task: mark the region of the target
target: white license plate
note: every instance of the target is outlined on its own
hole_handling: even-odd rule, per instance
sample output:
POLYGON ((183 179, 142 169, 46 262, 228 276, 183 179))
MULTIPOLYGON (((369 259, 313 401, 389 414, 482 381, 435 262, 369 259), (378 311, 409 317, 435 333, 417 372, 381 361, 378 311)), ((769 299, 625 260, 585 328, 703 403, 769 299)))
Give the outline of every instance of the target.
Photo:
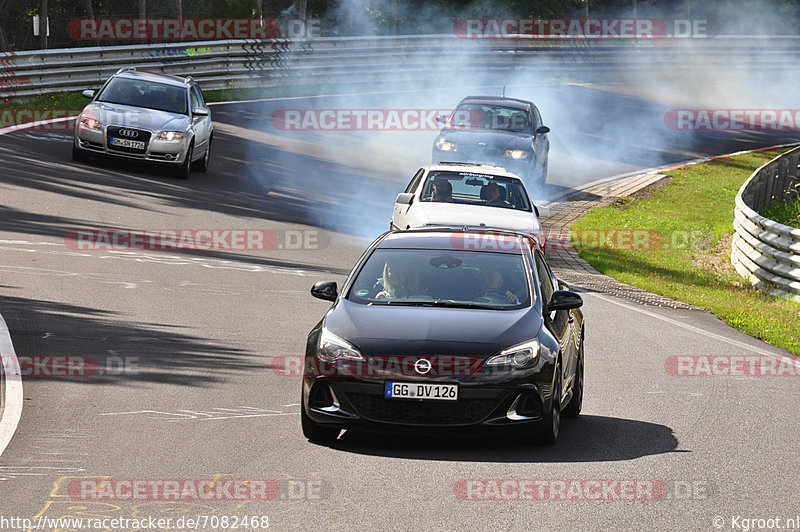
POLYGON ((114 146, 127 148, 140 149, 145 149, 145 143, 141 141, 137 141, 112 137, 111 136, 109 143, 114 146))
POLYGON ((415 382, 386 382, 384 396, 389 399, 416 399, 456 401, 458 398, 458 384, 431 384, 415 382))

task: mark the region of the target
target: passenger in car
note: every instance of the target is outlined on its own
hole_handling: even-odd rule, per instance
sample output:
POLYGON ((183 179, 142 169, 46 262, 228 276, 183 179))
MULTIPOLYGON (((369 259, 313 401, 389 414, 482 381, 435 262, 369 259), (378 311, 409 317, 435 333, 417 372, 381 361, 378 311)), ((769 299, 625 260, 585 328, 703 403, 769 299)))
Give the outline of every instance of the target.
POLYGON ((438 179, 434 181, 432 186, 433 190, 433 194, 432 201, 439 202, 453 202, 452 193, 452 185, 447 179, 438 179))
POLYGON ((420 277, 416 267, 412 264, 400 259, 394 258, 387 261, 384 267, 381 282, 383 289, 376 294, 375 299, 382 299, 405 298, 414 296, 425 295, 420 285, 420 277))
POLYGON ((481 272, 480 277, 480 281, 482 297, 487 297, 500 298, 504 299, 510 303, 519 303, 518 297, 506 286, 502 275, 496 268, 489 268, 481 272))

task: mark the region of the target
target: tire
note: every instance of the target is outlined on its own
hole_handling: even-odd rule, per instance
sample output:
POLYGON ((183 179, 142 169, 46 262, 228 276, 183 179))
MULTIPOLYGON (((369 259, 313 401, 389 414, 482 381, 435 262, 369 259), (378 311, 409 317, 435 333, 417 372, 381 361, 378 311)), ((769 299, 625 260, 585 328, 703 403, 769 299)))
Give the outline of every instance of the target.
POLYGON ((84 151, 77 147, 77 146, 73 141, 72 152, 72 159, 77 162, 88 162, 88 155, 84 151))
POLYGON ((187 151, 184 163, 179 167, 175 173, 176 177, 183 180, 188 180, 190 176, 192 167, 192 159, 193 155, 194 141, 192 141, 187 151))
POLYGON ((194 169, 200 172, 205 173, 208 169, 210 161, 211 147, 213 137, 209 137, 207 145, 203 158, 193 164, 193 169, 194 169))
POLYGON ((551 402, 551 410, 545 415, 541 425, 541 431, 539 435, 539 443, 543 445, 552 445, 556 443, 560 429, 561 413, 560 402, 562 381, 561 383, 560 365, 556 364, 553 391, 553 398, 551 402))
POLYGON ((580 414, 582 407, 584 384, 584 356, 583 339, 581 339, 581 344, 578 361, 577 365, 572 397, 569 403, 564 409, 561 416, 568 418, 575 418, 580 414))
POLYGON ((545 160, 541 172, 533 179, 532 184, 538 187, 545 185, 548 171, 548 162, 549 161, 545 160))
POLYGON ((301 400, 301 423, 303 434, 310 442, 319 443, 329 443, 336 440, 340 432, 340 428, 323 426, 313 421, 307 414, 301 400))

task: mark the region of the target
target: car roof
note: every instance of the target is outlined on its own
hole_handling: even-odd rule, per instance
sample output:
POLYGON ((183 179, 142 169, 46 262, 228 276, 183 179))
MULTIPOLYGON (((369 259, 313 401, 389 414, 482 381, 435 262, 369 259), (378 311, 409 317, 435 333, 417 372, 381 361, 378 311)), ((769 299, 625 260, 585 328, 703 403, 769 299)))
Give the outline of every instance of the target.
POLYGON ((376 249, 414 249, 456 251, 478 251, 495 252, 521 255, 521 248, 518 243, 520 237, 529 238, 525 235, 511 231, 498 229, 444 228, 422 228, 386 233, 379 240, 376 249), (516 242, 515 246, 510 244, 516 242))
POLYGON ((187 77, 182 77, 135 70, 127 70, 125 71, 114 75, 114 77, 119 78, 156 82, 174 86, 184 87, 188 87, 187 77))
POLYGON ((469 96, 461 100, 459 104, 468 103, 499 105, 506 107, 523 110, 527 110, 530 108, 535 107, 533 103, 525 100, 494 96, 469 96))
POLYGON ((498 166, 487 165, 471 163, 453 162, 442 161, 437 163, 430 164, 425 166, 428 172, 435 171, 449 171, 488 174, 507 178, 516 179, 522 181, 520 177, 502 167, 498 166))

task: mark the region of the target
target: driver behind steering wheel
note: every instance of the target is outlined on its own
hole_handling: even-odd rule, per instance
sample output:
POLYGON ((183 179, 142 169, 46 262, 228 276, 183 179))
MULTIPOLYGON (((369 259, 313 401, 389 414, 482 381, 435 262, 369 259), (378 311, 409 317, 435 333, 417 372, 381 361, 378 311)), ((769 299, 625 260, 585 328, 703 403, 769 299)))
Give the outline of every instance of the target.
POLYGON ((482 191, 482 195, 485 200, 485 205, 490 206, 506 206, 507 203, 504 197, 503 191, 499 185, 495 182, 491 182, 486 185, 482 191))
POLYGON ((480 280, 481 291, 482 297, 497 298, 503 299, 508 302, 515 304, 519 303, 518 297, 506 286, 503 278, 499 271, 494 268, 490 268, 481 272, 479 280, 480 280))

